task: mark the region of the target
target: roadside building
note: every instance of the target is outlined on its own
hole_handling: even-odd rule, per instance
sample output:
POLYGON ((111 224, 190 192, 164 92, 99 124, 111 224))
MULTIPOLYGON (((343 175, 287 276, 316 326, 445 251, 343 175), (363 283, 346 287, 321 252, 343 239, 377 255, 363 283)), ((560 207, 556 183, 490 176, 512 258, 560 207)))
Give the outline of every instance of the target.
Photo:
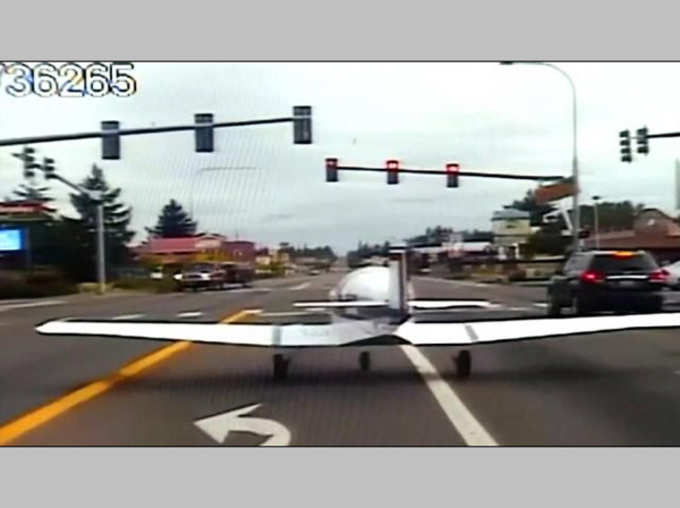
POLYGON ((216 234, 205 234, 189 237, 168 238, 152 237, 133 249, 139 259, 155 263, 162 266, 171 265, 179 265, 190 262, 201 261, 233 261, 253 264, 255 260, 255 246, 253 242, 240 240, 230 242, 225 236, 216 234))
POLYGON ((525 211, 509 208, 494 212, 491 219, 493 236, 493 244, 497 249, 501 257, 518 257, 522 249, 526 244, 530 236, 532 231, 530 223, 530 213, 525 211))
POLYGON ((666 261, 672 262, 680 259, 680 222, 657 208, 645 208, 635 217, 632 229, 626 230, 601 232, 597 236, 594 231, 590 237, 584 240, 584 244, 587 249, 593 249, 597 247, 599 238, 599 248, 606 250, 636 250, 641 249, 649 251, 660 263, 666 261))

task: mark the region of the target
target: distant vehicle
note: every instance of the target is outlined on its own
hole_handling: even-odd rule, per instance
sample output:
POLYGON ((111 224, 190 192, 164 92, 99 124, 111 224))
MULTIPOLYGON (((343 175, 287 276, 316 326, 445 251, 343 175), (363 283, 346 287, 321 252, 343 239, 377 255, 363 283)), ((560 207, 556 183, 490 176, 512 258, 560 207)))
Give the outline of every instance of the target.
POLYGON ((667 286, 672 289, 676 290, 680 290, 680 260, 675 262, 664 266, 664 270, 668 272, 667 282, 667 286))
POLYGON ((189 289, 196 291, 200 288, 210 289, 211 288, 219 289, 223 288, 226 281, 225 270, 217 263, 206 263, 196 263, 189 265, 183 269, 179 275, 175 277, 178 283, 180 290, 189 289))
POLYGON ((644 312, 661 312, 663 304, 662 292, 669 272, 659 267, 653 257, 645 251, 590 251, 576 253, 569 257, 562 269, 558 270, 551 280, 547 289, 548 311, 549 316, 559 316, 564 308, 572 307, 577 315, 585 315, 596 311, 613 310, 634 310, 644 312))
POLYGON ((150 278, 154 280, 162 280, 164 276, 163 271, 161 267, 158 267, 150 273, 150 278))
POLYGON ((230 262, 221 263, 221 267, 224 272, 224 282, 230 284, 240 284, 244 287, 250 287, 250 286, 255 274, 254 268, 248 264, 244 263, 230 262))
POLYGON ((321 274, 321 270, 314 268, 307 271, 308 275, 314 276, 319 275, 321 274))

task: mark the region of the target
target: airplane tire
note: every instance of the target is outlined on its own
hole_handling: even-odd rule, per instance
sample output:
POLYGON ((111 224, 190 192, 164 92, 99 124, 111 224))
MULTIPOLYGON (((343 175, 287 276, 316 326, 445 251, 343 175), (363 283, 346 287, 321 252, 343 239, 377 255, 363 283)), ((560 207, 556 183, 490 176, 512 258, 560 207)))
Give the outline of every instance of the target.
POLYGON ((454 359, 456 370, 456 374, 458 378, 462 379, 469 378, 471 371, 471 353, 467 350, 462 350, 454 359))
POLYGON ((289 359, 285 358, 285 356, 281 354, 274 354, 273 357, 273 377, 275 381, 283 380, 286 379, 288 370, 289 359))
POLYGON ((557 301, 555 295, 549 295, 549 299, 547 311, 548 316, 553 317, 560 317, 561 313, 561 307, 557 301))
POLYGON ((366 351, 362 351, 359 355, 359 366, 361 371, 369 371, 370 369, 371 362, 370 353, 366 351))

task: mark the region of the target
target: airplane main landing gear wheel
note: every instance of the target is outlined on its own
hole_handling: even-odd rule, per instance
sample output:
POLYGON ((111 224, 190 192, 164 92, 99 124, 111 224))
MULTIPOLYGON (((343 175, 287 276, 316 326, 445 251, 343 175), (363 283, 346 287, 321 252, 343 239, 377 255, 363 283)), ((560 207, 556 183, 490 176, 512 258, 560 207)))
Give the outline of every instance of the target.
POLYGON ((370 370, 370 369, 371 362, 370 353, 366 351, 362 351, 359 355, 359 362, 360 370, 362 371, 366 371, 370 370))
POLYGON ((454 359, 456 369, 456 373, 457 377, 462 379, 470 377, 471 367, 471 353, 467 350, 462 350, 454 359))
POLYGON ((275 381, 282 380, 286 379, 288 370, 289 360, 282 354, 273 354, 273 377, 275 381))

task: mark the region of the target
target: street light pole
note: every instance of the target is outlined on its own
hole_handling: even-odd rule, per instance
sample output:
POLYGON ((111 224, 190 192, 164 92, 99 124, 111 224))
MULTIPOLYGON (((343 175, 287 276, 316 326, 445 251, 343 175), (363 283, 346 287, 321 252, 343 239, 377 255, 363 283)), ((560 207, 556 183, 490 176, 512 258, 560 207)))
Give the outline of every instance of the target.
POLYGON ((102 193, 100 192, 98 196, 97 205, 97 255, 98 277, 98 282, 99 294, 104 294, 106 289, 105 255, 104 230, 104 217, 102 193))
POLYGON ((508 61, 500 62, 503 65, 521 64, 542 65, 554 69, 567 79, 571 88, 572 96, 572 134, 573 138, 572 149, 572 177, 575 190, 573 197, 573 212, 574 216, 573 225, 573 247, 575 251, 580 250, 580 246, 579 235, 581 222, 580 217, 579 195, 580 191, 579 184, 579 172, 577 150, 577 98, 575 86, 570 76, 560 68, 551 63, 523 61, 519 62, 508 61))

